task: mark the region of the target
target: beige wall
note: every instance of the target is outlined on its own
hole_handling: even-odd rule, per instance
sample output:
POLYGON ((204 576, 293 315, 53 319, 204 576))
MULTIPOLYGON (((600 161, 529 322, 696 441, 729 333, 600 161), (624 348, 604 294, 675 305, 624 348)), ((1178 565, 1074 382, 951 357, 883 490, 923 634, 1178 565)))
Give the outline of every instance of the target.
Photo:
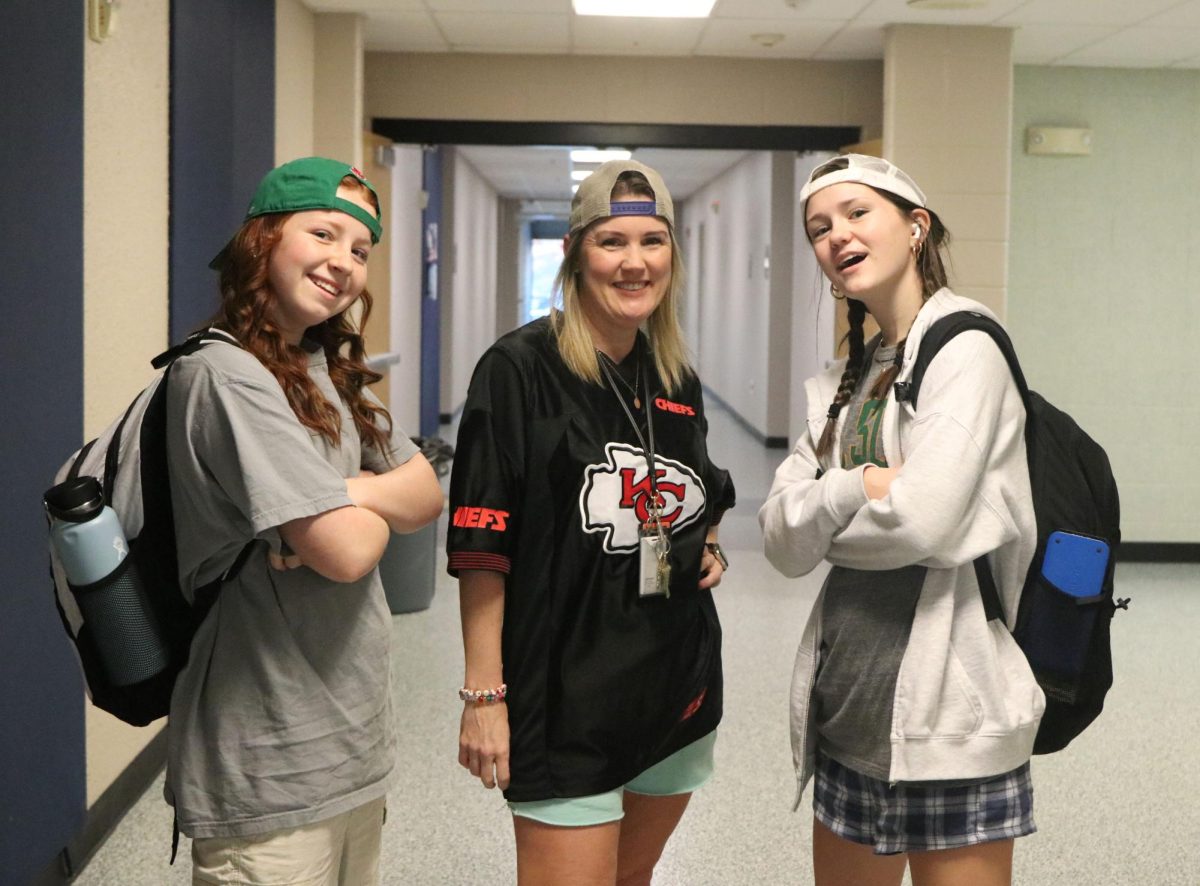
MULTIPOLYGON (((131 395, 153 378, 148 358, 167 347, 168 219, 168 6, 164 3, 123 5, 119 25, 102 45, 85 40, 84 141, 84 436, 90 440, 127 406, 131 395)), ((86 709, 87 801, 90 806, 156 733, 158 727, 136 729, 89 705, 86 709)))
POLYGON ((363 98, 363 48, 362 17, 351 14, 319 14, 314 17, 314 118, 313 146, 316 154, 341 160, 356 166, 362 166, 363 98))
POLYGON ((275 115, 275 165, 313 154, 314 74, 315 16, 298 0, 276 0, 275 115))
POLYGON ((885 38, 883 154, 907 171, 918 183, 953 235, 951 285, 961 294, 978 299, 1004 317, 1007 276, 1008 219, 1010 171, 1009 143, 1012 115, 1012 30, 1004 28, 897 25, 889 27, 885 38))
POLYGON ((596 56, 544 56, 401 53, 367 53, 365 76, 365 111, 368 117, 378 117, 530 121, 648 122, 739 125, 858 125, 866 138, 879 136, 882 123, 882 65, 876 61, 833 62, 765 61, 712 58, 630 59, 596 56))

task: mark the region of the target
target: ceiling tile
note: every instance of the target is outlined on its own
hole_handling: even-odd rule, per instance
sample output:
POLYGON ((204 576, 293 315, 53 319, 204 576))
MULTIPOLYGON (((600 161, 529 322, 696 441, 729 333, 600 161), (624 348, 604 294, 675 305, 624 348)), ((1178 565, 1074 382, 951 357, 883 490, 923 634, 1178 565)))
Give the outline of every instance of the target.
POLYGON ((470 44, 472 43, 454 44, 450 51, 457 53, 476 54, 485 55, 489 54, 550 55, 566 55, 570 53, 566 45, 556 42, 531 43, 527 44, 516 42, 501 45, 493 43, 470 44))
POLYGON ((398 52, 411 51, 447 51, 449 46, 429 14, 423 11, 412 13, 397 13, 373 14, 363 26, 365 50, 398 52))
POLYGON ((467 12, 478 14, 535 13, 546 14, 567 15, 572 12, 571 0, 425 0, 425 4, 432 12, 467 12))
POLYGON ((1031 24, 1015 28, 1013 42, 1013 60, 1015 64, 1049 64, 1073 52, 1084 48, 1117 33, 1119 29, 1114 26, 1059 25, 1031 24))
POLYGON ((1162 67, 1172 62, 1193 58, 1200 53, 1200 31, 1187 29, 1182 30, 1134 27, 1122 30, 1115 35, 1072 53, 1059 60, 1059 64, 1131 67, 1162 67))
POLYGON ((1179 5, 1180 0, 1030 0, 1011 12, 998 18, 996 24, 1087 24, 1128 25, 1141 22, 1173 6, 1179 5))
POLYGON ((366 16, 365 41, 371 51, 438 51, 598 55, 730 56, 754 58, 877 59, 883 57, 883 26, 891 22, 1014 27, 1014 61, 1022 64, 1187 65, 1200 54, 1200 23, 1200 0, 992 0, 981 10, 915 11, 902 0, 794 0, 719 0, 709 20, 623 19, 574 16, 569 0, 301 0, 317 12, 359 12, 366 16), (749 42, 751 33, 783 33, 786 39, 771 50, 749 42), (1167 39, 1123 37, 1114 30, 1134 26, 1165 34, 1167 39), (825 35, 820 46, 813 46, 814 34, 825 35), (835 22, 850 22, 840 29, 830 27, 835 22))
POLYGON ((362 13, 372 16, 376 14, 386 15, 390 13, 409 12, 426 12, 424 0, 303 0, 304 4, 315 13, 362 13))
MULTIPOLYGON (((955 10, 926 10, 910 8, 904 0, 876 0, 862 10, 855 19, 860 22, 884 24, 891 23, 949 25, 991 25, 1000 17, 1021 6, 1026 0, 991 0, 984 7, 955 10)), ((1068 0, 1053 0, 1053 2, 1068 2, 1068 0)))
POLYGON ((841 22, 819 21, 800 22, 775 19, 722 19, 710 21, 701 38, 696 50, 699 55, 748 56, 774 58, 808 58, 842 27, 841 22), (753 39, 755 34, 781 34, 784 38, 773 46, 765 47, 753 39))
POLYGON ((547 52, 565 52, 569 44, 567 16, 523 13, 503 14, 479 14, 460 12, 438 12, 433 16, 453 48, 458 49, 469 46, 485 52, 485 48, 495 51, 532 48, 547 52))
POLYGON ((708 20, 684 19, 627 19, 589 16, 572 18, 573 50, 585 54, 607 53, 681 55, 691 55, 708 20))
POLYGON ((723 172, 742 160, 750 152, 723 150, 644 149, 635 152, 634 158, 659 172, 670 191, 673 201, 677 204, 688 198, 698 189, 716 178, 723 172))
POLYGON ((833 20, 850 20, 868 5, 872 0, 796 0, 795 5, 790 5, 784 0, 719 0, 712 12, 712 19, 729 18, 758 19, 789 19, 794 21, 833 20))
POLYGON ((884 33, 879 27, 864 25, 849 25, 834 35, 812 58, 821 60, 864 59, 881 59, 884 53, 884 33))
POLYGON ((1147 19, 1139 24, 1149 27, 1179 27, 1200 28, 1200 0, 1191 0, 1147 19))

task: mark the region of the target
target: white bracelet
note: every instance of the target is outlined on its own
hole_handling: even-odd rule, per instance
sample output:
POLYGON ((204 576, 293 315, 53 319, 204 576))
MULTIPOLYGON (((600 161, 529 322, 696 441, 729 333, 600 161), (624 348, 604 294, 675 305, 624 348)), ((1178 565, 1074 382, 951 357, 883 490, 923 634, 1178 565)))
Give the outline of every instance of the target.
POLYGON ((507 693, 507 685, 503 683, 499 687, 492 689, 473 690, 464 687, 458 690, 459 700, 481 704, 492 703, 505 700, 507 693))

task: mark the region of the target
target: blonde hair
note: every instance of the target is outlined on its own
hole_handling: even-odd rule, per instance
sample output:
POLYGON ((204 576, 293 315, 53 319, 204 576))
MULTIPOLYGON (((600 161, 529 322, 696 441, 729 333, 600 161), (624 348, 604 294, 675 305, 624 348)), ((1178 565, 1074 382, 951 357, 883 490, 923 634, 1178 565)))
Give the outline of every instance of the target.
MULTIPOLYGON (((571 235, 555 280, 555 288, 561 298, 561 307, 551 309, 550 321, 560 355, 570 371, 582 380, 598 385, 603 383, 595 346, 585 320, 578 281, 582 268, 582 252, 586 233, 603 218, 571 235)), ((673 228, 668 224, 671 249, 671 278, 666 294, 644 324, 657 371, 667 394, 675 394, 692 371, 678 318, 677 307, 683 291, 684 267, 673 228)), ((644 177, 634 172, 622 174, 612 192, 613 197, 631 195, 655 197, 644 177)))

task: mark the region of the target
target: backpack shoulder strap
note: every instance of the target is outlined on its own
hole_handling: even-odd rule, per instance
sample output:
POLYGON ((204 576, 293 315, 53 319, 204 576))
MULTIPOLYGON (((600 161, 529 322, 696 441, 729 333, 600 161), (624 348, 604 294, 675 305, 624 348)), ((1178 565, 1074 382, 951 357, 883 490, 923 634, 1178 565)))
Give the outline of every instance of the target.
MULTIPOLYGON (((909 402, 915 409, 922 381, 927 368, 941 348, 957 335, 970 330, 980 330, 990 335, 1004 356, 1026 407, 1027 417, 1026 431, 1027 437, 1032 427, 1032 419, 1029 415, 1030 393, 1010 338, 1001 325, 985 315, 972 311, 962 311, 949 314, 935 321, 922 337, 912 373, 908 381, 895 384, 896 401, 909 402)), ((983 603, 985 616, 988 620, 1004 618, 1003 608, 987 556, 983 555, 975 560, 973 564, 983 603)))
POLYGON ((182 357, 195 352, 208 343, 220 341, 240 347, 240 342, 231 334, 215 328, 208 328, 189 335, 185 340, 153 358, 151 362, 154 369, 159 369, 166 367, 182 357))
POLYGON ((1029 390, 1009 336, 999 323, 984 315, 973 311, 959 311, 947 315, 935 321, 923 335, 915 361, 914 368, 909 380, 895 385, 896 398, 898 402, 908 402, 915 408, 924 375, 929 365, 942 347, 959 334, 971 330, 982 330, 991 336, 1004 356, 1023 399, 1027 406, 1029 402, 1029 390))

